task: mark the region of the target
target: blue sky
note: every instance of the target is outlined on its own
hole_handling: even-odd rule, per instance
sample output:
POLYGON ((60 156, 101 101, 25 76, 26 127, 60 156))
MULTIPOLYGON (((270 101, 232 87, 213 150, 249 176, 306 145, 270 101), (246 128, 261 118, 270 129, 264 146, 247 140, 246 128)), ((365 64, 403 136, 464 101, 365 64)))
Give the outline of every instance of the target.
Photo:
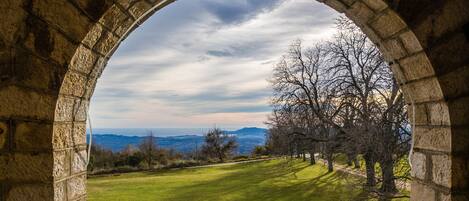
POLYGON ((314 0, 179 0, 156 13, 132 33, 121 45, 111 59, 97 85, 91 104, 91 111, 93 126, 102 128, 149 127, 179 128, 188 127, 210 127, 214 125, 227 128, 237 128, 247 126, 256 126, 263 127, 270 111, 269 98, 273 93, 267 81, 271 75, 273 66, 285 52, 292 40, 301 39, 307 44, 329 39, 334 31, 334 20, 339 14, 314 0))

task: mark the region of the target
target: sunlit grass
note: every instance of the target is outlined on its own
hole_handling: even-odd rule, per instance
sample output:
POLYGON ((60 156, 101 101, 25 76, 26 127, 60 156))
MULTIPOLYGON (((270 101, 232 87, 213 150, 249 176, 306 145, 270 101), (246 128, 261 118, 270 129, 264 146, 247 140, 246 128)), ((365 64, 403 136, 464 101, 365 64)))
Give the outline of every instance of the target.
POLYGON ((305 162, 279 159, 268 161, 230 165, 226 166, 162 171, 154 173, 150 172, 122 174, 123 175, 94 178, 88 179, 88 201, 108 201, 112 200, 121 201, 258 201, 335 201, 364 200, 368 197, 367 193, 363 192, 360 183, 361 178, 338 172, 328 173, 326 168, 321 165, 310 166, 305 162))

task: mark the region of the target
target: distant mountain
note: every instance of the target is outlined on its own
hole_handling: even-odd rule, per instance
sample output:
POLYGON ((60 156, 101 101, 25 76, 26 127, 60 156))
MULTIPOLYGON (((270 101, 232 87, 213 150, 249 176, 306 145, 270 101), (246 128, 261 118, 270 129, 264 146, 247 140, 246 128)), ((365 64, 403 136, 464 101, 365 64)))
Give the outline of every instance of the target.
MULTIPOLYGON (((255 146, 265 144, 266 129, 253 127, 244 128, 234 131, 224 131, 227 133, 236 136, 239 146, 237 152, 240 154, 248 154, 252 151, 255 146)), ((200 148, 204 141, 204 137, 199 135, 182 135, 178 136, 156 137, 158 146, 165 148, 172 148, 178 151, 183 152, 189 152, 195 150, 197 146, 200 148)), ((97 134, 93 135, 93 143, 112 150, 117 152, 122 150, 129 144, 137 147, 145 137, 137 136, 130 136, 118 135, 110 133, 111 134, 97 134)))

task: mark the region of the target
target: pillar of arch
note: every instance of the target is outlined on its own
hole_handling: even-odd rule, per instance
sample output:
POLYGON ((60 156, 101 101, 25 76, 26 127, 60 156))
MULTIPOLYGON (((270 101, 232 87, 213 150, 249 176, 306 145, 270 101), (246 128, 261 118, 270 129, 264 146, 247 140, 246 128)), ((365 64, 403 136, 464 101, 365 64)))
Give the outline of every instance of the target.
MULTIPOLYGON (((172 0, 3 0, 0 6, 0 75, 0 201, 25 200, 44 200, 69 201, 86 199, 86 113, 96 83, 108 61, 123 39, 155 12, 174 1, 172 0)), ((415 106, 414 154, 413 159, 411 201, 424 201, 469 200, 469 58, 469 1, 465 0, 318 0, 349 17, 379 46, 402 88, 408 103, 415 106)))

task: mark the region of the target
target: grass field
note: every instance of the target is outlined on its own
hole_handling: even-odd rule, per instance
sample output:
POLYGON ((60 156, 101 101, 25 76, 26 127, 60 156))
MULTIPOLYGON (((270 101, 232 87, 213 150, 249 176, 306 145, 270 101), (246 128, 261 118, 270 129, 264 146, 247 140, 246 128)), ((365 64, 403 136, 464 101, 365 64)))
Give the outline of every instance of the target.
POLYGON ((238 164, 224 166, 174 170, 154 172, 145 172, 124 174, 117 176, 111 176, 92 178, 88 179, 88 200, 93 201, 334 201, 367 200, 368 195, 361 190, 360 179, 340 172, 327 173, 327 169, 321 165, 309 166, 306 162, 277 159, 276 160, 238 164))

